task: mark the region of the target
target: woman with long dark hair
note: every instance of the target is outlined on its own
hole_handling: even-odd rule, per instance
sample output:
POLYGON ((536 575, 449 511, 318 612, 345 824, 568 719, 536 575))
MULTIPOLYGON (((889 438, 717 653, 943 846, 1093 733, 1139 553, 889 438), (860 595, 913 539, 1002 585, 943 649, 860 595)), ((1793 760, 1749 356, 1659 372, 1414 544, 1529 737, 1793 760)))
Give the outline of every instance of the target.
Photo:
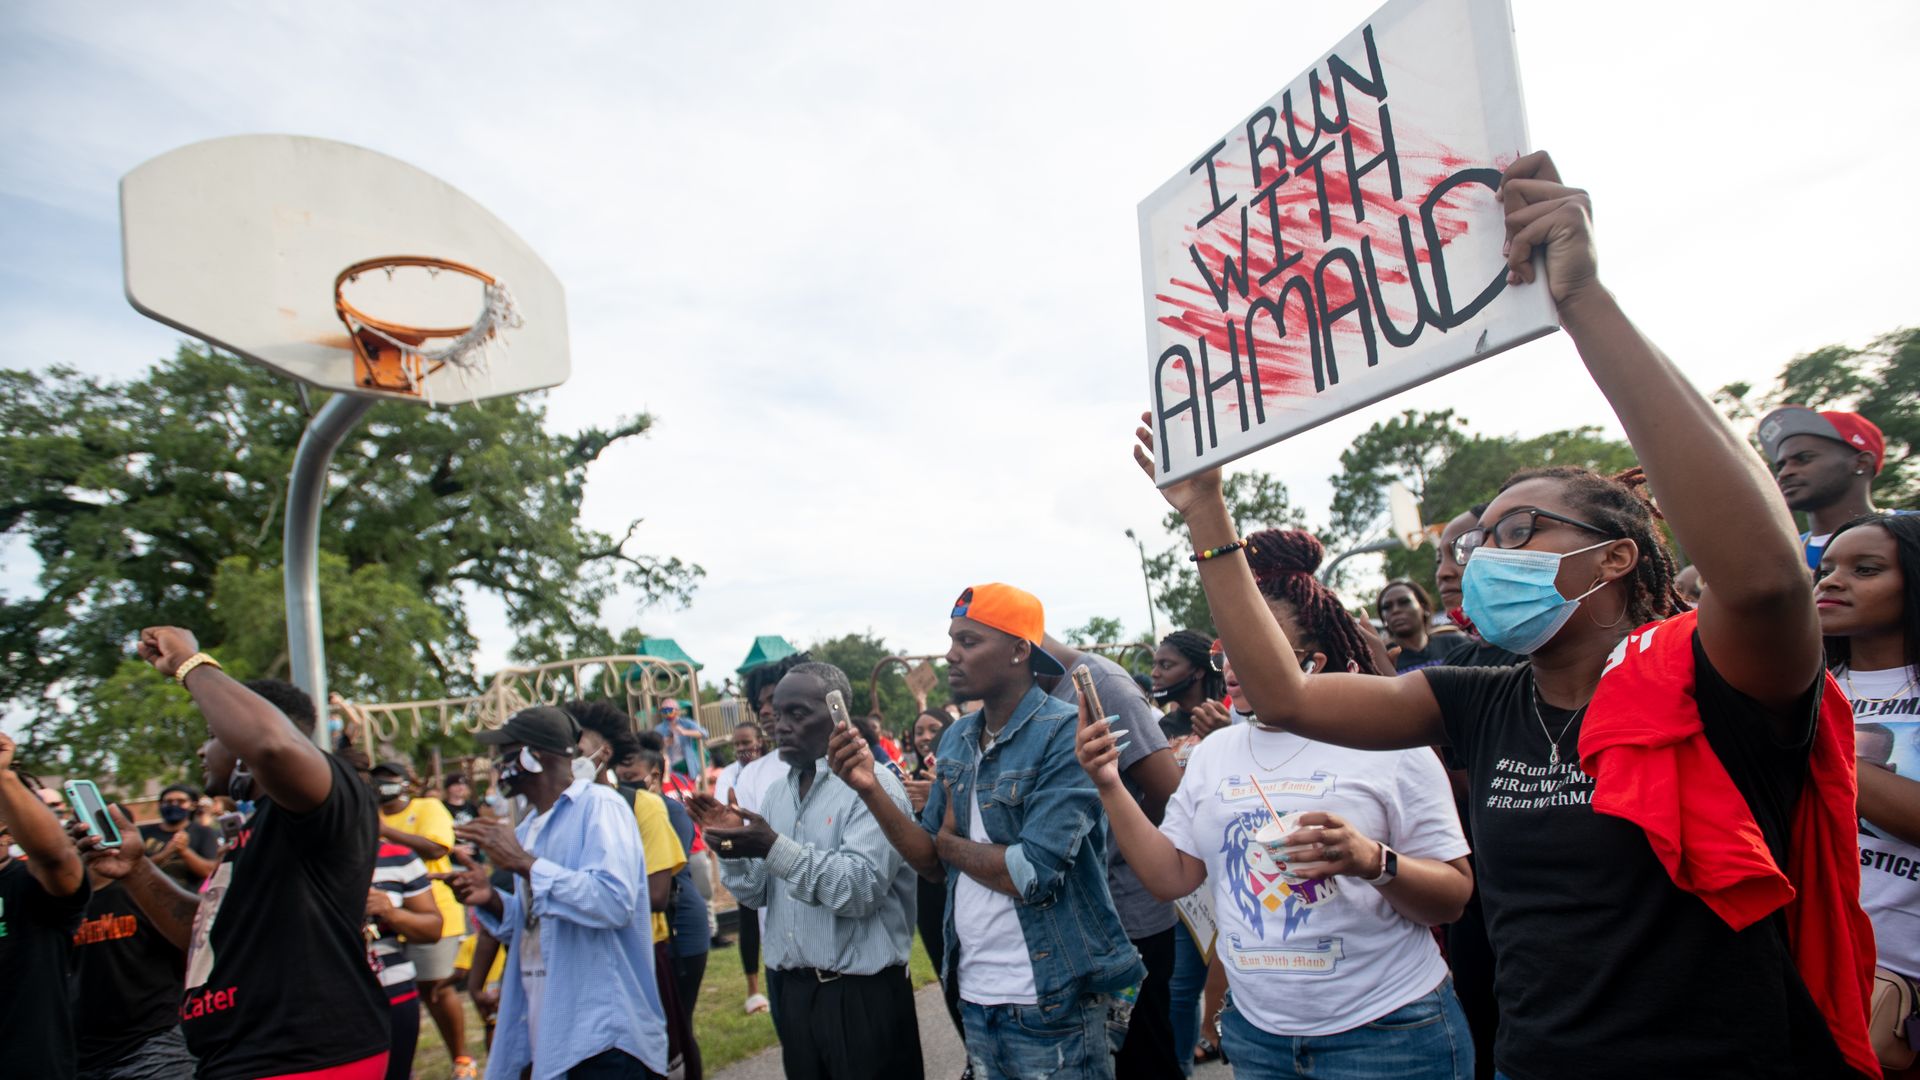
MULTIPOLYGON (((1651 1076, 1796 1078, 1878 1072, 1864 1029, 1872 938, 1858 900, 1850 720, 1822 670, 1820 631, 1795 530, 1762 460, 1631 321, 1599 281, 1586 192, 1563 185, 1547 155, 1534 153, 1513 164, 1502 178, 1510 284, 1533 282, 1538 254, 1562 324, 1660 493, 1672 531, 1711 582, 1697 612, 1678 614, 1673 562, 1636 474, 1615 478, 1559 466, 1514 476, 1461 538, 1466 613, 1485 639, 1530 659, 1512 668, 1425 668, 1413 677, 1385 679, 1303 674, 1297 647, 1263 602, 1213 471, 1167 485, 1161 492, 1187 524, 1210 607, 1253 713, 1307 739, 1374 750, 1448 744, 1466 766, 1480 890, 1498 966, 1497 1070, 1517 1080, 1651 1076)), ((1142 426, 1135 458, 1151 475, 1153 432, 1142 426)))
MULTIPOLYGON (((1823 552, 1815 596, 1831 671, 1853 706, 1859 789, 1861 900, 1874 925, 1878 967, 1910 981, 1920 981, 1920 885, 1913 879, 1920 862, 1920 516, 1875 514, 1853 520, 1835 531, 1823 552)), ((1915 1061, 1902 1018, 1893 1018, 1898 1030, 1872 1031, 1883 1065, 1905 1069, 1915 1061)))

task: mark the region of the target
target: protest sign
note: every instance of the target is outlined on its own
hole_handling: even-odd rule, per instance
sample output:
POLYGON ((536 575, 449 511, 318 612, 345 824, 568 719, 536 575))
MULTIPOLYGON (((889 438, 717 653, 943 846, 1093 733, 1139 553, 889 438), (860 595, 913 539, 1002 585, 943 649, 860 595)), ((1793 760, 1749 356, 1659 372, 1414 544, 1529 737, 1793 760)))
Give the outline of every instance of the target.
POLYGON ((1516 286, 1505 283, 1503 212, 1496 191, 1502 169, 1527 151, 1527 136, 1507 0, 1392 0, 1283 90, 1202 151, 1139 206, 1157 479, 1163 485, 1220 464, 1553 330, 1558 323, 1544 281, 1516 286))

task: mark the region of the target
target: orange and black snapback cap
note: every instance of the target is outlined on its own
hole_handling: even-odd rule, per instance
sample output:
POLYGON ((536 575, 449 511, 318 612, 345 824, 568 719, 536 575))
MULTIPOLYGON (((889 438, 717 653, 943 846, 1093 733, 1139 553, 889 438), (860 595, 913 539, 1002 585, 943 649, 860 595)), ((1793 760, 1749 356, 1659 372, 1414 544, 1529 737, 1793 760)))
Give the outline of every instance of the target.
POLYGON ((950 617, 963 617, 1028 641, 1032 647, 1030 664, 1034 674, 1060 676, 1066 673, 1064 666, 1043 648, 1045 628, 1044 611, 1041 602, 1029 592, 1001 583, 991 583, 966 588, 955 603, 950 617))

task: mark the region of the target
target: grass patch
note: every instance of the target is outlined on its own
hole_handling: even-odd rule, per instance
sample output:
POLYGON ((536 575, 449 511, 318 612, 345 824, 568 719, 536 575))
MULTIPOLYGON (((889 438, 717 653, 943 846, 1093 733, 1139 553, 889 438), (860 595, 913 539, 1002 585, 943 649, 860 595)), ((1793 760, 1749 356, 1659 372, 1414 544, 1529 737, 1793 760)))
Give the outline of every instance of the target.
MULTIPOLYGON (((746 1015, 742 1007, 748 993, 736 946, 712 950, 694 1014, 695 1035, 702 1052, 705 1073, 710 1076, 723 1068, 775 1045, 777 1041, 768 1013, 746 1015)), ((423 1006, 421 1019, 422 1027, 413 1070, 414 1080, 449 1080, 452 1064, 441 1036, 423 1006)), ((466 1031, 469 1054, 484 1068, 483 1026, 464 993, 460 995, 467 1015, 466 1031)), ((915 989, 935 981, 935 972, 916 934, 910 960, 910 978, 915 989)))

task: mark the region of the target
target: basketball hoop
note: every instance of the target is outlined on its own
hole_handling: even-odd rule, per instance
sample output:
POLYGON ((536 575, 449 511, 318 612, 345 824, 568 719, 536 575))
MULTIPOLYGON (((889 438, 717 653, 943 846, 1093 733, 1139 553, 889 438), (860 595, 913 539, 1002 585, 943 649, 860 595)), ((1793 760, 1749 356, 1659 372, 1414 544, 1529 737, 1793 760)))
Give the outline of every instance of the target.
POLYGON ((452 366, 470 392, 470 376, 488 374, 491 349, 507 345, 498 332, 523 326, 513 295, 505 284, 477 268, 452 261, 422 256, 387 256, 360 261, 339 272, 334 285, 336 314, 350 331, 355 354, 354 381, 358 387, 433 398, 426 378, 446 366, 452 366), (397 271, 422 271, 434 278, 445 270, 477 280, 483 289, 480 312, 469 326, 423 327, 373 317, 346 300, 346 286, 372 271, 384 271, 391 282, 397 271), (442 346, 421 348, 427 341, 450 339, 442 346))

